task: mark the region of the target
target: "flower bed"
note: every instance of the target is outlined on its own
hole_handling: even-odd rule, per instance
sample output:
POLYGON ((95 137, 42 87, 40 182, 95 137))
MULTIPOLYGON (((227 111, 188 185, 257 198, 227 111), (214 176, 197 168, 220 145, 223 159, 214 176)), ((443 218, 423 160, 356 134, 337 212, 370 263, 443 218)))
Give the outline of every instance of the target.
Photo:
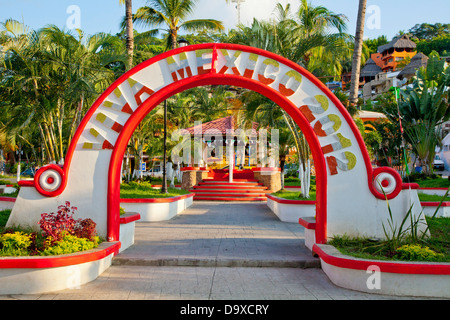
POLYGON ((328 245, 314 244, 313 251, 318 255, 321 260, 321 267, 331 281, 338 286, 349 289, 370 293, 388 295, 450 298, 450 263, 426 262, 386 261, 371 259, 362 259, 342 254, 335 247, 328 245))
POLYGON ((0 257, 0 294, 35 294, 67 289, 72 289, 77 288, 81 285, 94 280, 111 265, 112 257, 119 252, 120 242, 103 242, 96 248, 81 252, 69 254, 50 256, 4 257, 0 257))
POLYGON ((308 248, 321 259, 321 268, 332 282, 340 287, 369 293, 405 296, 418 296, 427 297, 450 298, 450 292, 448 289, 450 286, 450 263, 446 262, 423 262, 383 260, 357 257, 342 253, 335 246, 328 244, 316 244, 314 239, 315 219, 312 217, 300 218, 300 224, 304 226, 306 230, 305 235, 305 243, 308 248))
MULTIPOLYGON (((59 208, 58 213, 42 214, 40 224, 42 232, 28 232, 21 230, 5 229, 0 234, 0 294, 34 294, 66 289, 72 289, 95 279, 111 265, 112 257, 119 252, 121 242, 101 242, 96 235, 94 222, 90 219, 73 219, 76 208, 67 203, 59 208)), ((133 217, 124 217, 127 222, 134 221, 133 217)), ((3 211, 1 217, 3 221, 8 211, 3 211)))
POLYGON ((78 208, 72 206, 67 202, 59 207, 57 213, 43 213, 39 222, 40 228, 42 232, 29 232, 15 228, 10 228, 3 230, 0 234, 0 256, 31 256, 68 254, 92 249, 98 246, 100 242, 100 238, 96 234, 96 224, 90 219, 75 219, 73 216, 78 208))

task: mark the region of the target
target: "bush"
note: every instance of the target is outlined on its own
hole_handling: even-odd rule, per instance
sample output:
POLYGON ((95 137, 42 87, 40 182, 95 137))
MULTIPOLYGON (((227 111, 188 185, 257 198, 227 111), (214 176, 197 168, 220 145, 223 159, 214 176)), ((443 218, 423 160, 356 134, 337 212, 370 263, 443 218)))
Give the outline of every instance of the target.
POLYGON ((65 205, 59 206, 57 213, 45 213, 41 214, 41 219, 39 222, 40 227, 45 237, 50 237, 56 241, 61 240, 62 232, 66 231, 71 234, 74 234, 74 229, 78 221, 73 218, 74 213, 78 209, 75 207, 70 207, 70 202, 66 201, 65 205))
POLYGON ((87 219, 81 220, 78 221, 74 229, 74 235, 75 235, 80 238, 85 238, 93 242, 96 238, 96 224, 92 219, 88 218, 87 219))
POLYGON ((65 231, 61 233, 62 239, 56 242, 50 237, 47 238, 46 243, 47 247, 43 252, 42 250, 42 255, 53 255, 68 254, 88 250, 92 249, 98 246, 99 242, 99 237, 94 237, 92 241, 86 238, 80 238, 76 236, 72 235, 65 231))
MULTIPOLYGON (((57 213, 45 213, 41 215, 40 226, 43 233, 35 232, 29 232, 9 228, 0 233, 0 256, 26 256, 67 254, 91 249, 97 247, 100 242, 100 238, 96 235, 96 223, 91 219, 74 219, 73 216, 77 208, 70 206, 70 202, 66 202, 65 205, 59 206, 57 213)), ((11 210, 0 211, 0 222, 9 216, 11 210)))
POLYGON ((414 172, 409 175, 403 178, 403 182, 407 183, 410 182, 415 182, 419 181, 428 180, 441 179, 441 177, 435 174, 427 175, 424 173, 420 173, 414 172))
POLYGON ((395 257, 401 260, 416 261, 438 261, 443 259, 444 255, 436 252, 432 250, 428 247, 423 247, 418 244, 412 244, 410 245, 404 245, 396 249, 396 253, 395 257))
POLYGON ((93 220, 88 218, 83 220, 81 219, 74 219, 73 216, 76 212, 77 208, 70 205, 70 201, 66 201, 65 205, 58 206, 58 213, 45 213, 41 215, 41 220, 39 221, 40 227, 45 237, 51 237, 56 242, 61 240, 63 235, 67 233, 82 238, 88 239, 92 241, 96 235, 96 224, 93 220))
POLYGON ((29 254, 28 249, 32 243, 32 236, 23 232, 17 231, 13 233, 5 233, 0 235, 0 256, 25 256, 29 254))

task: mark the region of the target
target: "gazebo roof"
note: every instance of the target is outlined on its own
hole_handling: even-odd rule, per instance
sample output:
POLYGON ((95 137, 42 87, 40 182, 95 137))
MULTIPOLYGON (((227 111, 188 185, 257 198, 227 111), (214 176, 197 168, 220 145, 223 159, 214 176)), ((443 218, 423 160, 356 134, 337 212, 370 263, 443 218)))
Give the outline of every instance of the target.
POLYGON ((401 80, 405 77, 409 77, 414 76, 417 70, 422 67, 426 66, 428 61, 428 57, 422 53, 418 53, 412 58, 410 63, 397 75, 397 78, 401 80))
POLYGON ((382 53, 383 52, 392 48, 406 48, 415 49, 417 45, 416 44, 416 43, 409 39, 408 35, 403 35, 399 37, 395 37, 392 41, 387 44, 378 47, 378 52, 382 53))
POLYGON ((370 58, 366 63, 362 69, 360 75, 361 77, 374 76, 379 73, 382 72, 382 69, 376 64, 374 60, 370 58))
MULTIPOLYGON (((227 130, 233 130, 237 129, 236 124, 236 119, 232 116, 216 119, 209 122, 201 123, 201 133, 202 135, 206 133, 206 131, 214 129, 220 131, 223 135, 227 135, 227 130)), ((193 126, 185 129, 192 135, 196 134, 200 134, 200 132, 195 132, 195 130, 200 130, 200 125, 196 126, 193 126)), ((252 122, 252 129, 257 130, 260 124, 256 122, 252 122)), ((208 132, 211 133, 213 132, 208 132)))
MULTIPOLYGON (((209 122, 203 123, 201 125, 201 134, 206 134, 204 133, 208 130, 214 129, 219 130, 222 134, 226 134, 226 129, 230 129, 234 130, 235 126, 235 121, 233 116, 227 116, 229 117, 220 118, 209 122)), ((192 134, 200 134, 200 132, 196 132, 195 133, 195 129, 200 131, 200 126, 194 126, 184 129, 188 131, 192 134)))

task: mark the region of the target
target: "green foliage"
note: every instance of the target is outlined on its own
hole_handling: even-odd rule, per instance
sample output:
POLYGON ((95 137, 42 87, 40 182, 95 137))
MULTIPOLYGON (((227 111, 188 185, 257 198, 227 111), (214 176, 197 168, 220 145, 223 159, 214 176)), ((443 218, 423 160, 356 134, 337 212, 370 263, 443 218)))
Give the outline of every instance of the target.
POLYGON ((368 47, 370 53, 377 53, 378 49, 379 46, 387 44, 389 42, 386 36, 384 35, 382 35, 375 39, 368 39, 364 40, 364 44, 368 47))
POLYGON ((290 191, 283 189, 281 190, 276 192, 271 195, 273 195, 280 198, 291 200, 309 200, 313 201, 316 200, 316 194, 315 190, 312 190, 309 195, 311 196, 308 198, 302 197, 302 195, 297 191, 290 191))
POLYGON ((0 210, 0 230, 1 232, 1 228, 5 226, 8 220, 11 213, 11 210, 9 209, 5 209, 7 210, 0 210))
POLYGON ((441 56, 446 56, 450 55, 450 35, 449 34, 445 35, 439 36, 431 40, 421 40, 417 42, 417 51, 422 53, 428 56, 431 52, 435 51, 441 56))
POLYGON ((417 24, 409 30, 409 34, 414 38, 421 40, 432 40, 438 37, 444 36, 450 34, 450 24, 445 24, 439 23, 433 24, 425 23, 417 24))
MULTIPOLYGON (((95 222, 88 218, 75 220, 70 213, 70 203, 66 202, 66 206, 60 206, 58 213, 59 218, 54 221, 44 220, 40 221, 48 226, 42 229, 47 231, 42 233, 23 230, 16 228, 9 228, 0 232, 0 256, 25 256, 46 255, 67 254, 91 249, 97 247, 100 242, 100 238, 96 234, 96 226, 95 222)), ((10 214, 11 210, 0 211, 0 231, 6 223, 10 214)))
POLYGON ((5 233, 0 235, 0 256, 25 256, 29 254, 28 249, 32 243, 31 235, 23 232, 18 231, 13 233, 5 233))
POLYGON ((147 182, 143 182, 139 183, 138 182, 130 181, 130 183, 125 183, 121 184, 121 190, 120 192, 121 198, 161 198, 172 197, 187 194, 190 192, 181 189, 173 188, 168 188, 168 193, 161 193, 162 190, 153 188, 151 184, 147 182))
MULTIPOLYGON (((442 201, 442 196, 438 195, 421 193, 419 191, 418 195, 421 202, 439 202, 441 199, 442 201)), ((448 197, 447 197, 443 200, 446 201, 450 201, 450 198, 448 197)))
MULTIPOLYGON (((432 217, 426 217, 426 227, 423 233, 419 234, 419 226, 425 222, 413 217, 411 207, 399 225, 395 224, 389 206, 388 207, 389 216, 388 223, 388 227, 383 226, 387 238, 382 240, 363 238, 353 238, 346 235, 338 236, 334 237, 329 243, 339 249, 342 253, 366 259, 377 259, 384 260, 388 259, 418 261, 439 261, 450 262, 450 218, 444 217, 436 217, 437 209, 432 217), (409 226, 406 226, 409 219, 409 226)), ((441 203, 447 197, 449 190, 447 194, 441 198, 441 203)))
POLYGON ((46 256, 53 255, 68 254, 83 251, 92 249, 98 246, 100 240, 98 236, 94 237, 92 241, 86 238, 80 238, 76 236, 71 235, 65 231, 64 234, 60 240, 56 242, 49 236, 46 241, 47 248, 42 251, 42 255, 46 256))
POLYGON ((444 256, 442 253, 438 253, 432 250, 426 246, 424 247, 419 244, 406 244, 396 249, 395 257, 400 260, 417 261, 438 261, 443 260, 444 256))
POLYGON ((399 105, 400 113, 403 118, 403 126, 405 129, 405 139, 412 147, 413 152, 418 156, 419 163, 423 167, 426 174, 432 173, 432 164, 435 153, 436 146, 440 143, 440 135, 439 126, 450 118, 450 111, 448 99, 448 89, 450 85, 450 68, 445 68, 445 61, 439 57, 438 53, 434 52, 430 54, 426 68, 420 68, 411 88, 401 91, 402 99, 399 105))

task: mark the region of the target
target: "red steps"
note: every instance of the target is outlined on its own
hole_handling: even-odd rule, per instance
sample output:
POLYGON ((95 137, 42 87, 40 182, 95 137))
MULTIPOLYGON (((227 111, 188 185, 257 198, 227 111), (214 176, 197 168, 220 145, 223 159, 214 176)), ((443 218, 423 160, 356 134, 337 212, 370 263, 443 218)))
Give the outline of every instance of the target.
POLYGON ((266 193, 268 193, 267 188, 254 179, 237 179, 230 183, 224 179, 213 179, 209 178, 204 180, 194 187, 189 191, 195 193, 193 200, 223 201, 267 201, 266 193))

